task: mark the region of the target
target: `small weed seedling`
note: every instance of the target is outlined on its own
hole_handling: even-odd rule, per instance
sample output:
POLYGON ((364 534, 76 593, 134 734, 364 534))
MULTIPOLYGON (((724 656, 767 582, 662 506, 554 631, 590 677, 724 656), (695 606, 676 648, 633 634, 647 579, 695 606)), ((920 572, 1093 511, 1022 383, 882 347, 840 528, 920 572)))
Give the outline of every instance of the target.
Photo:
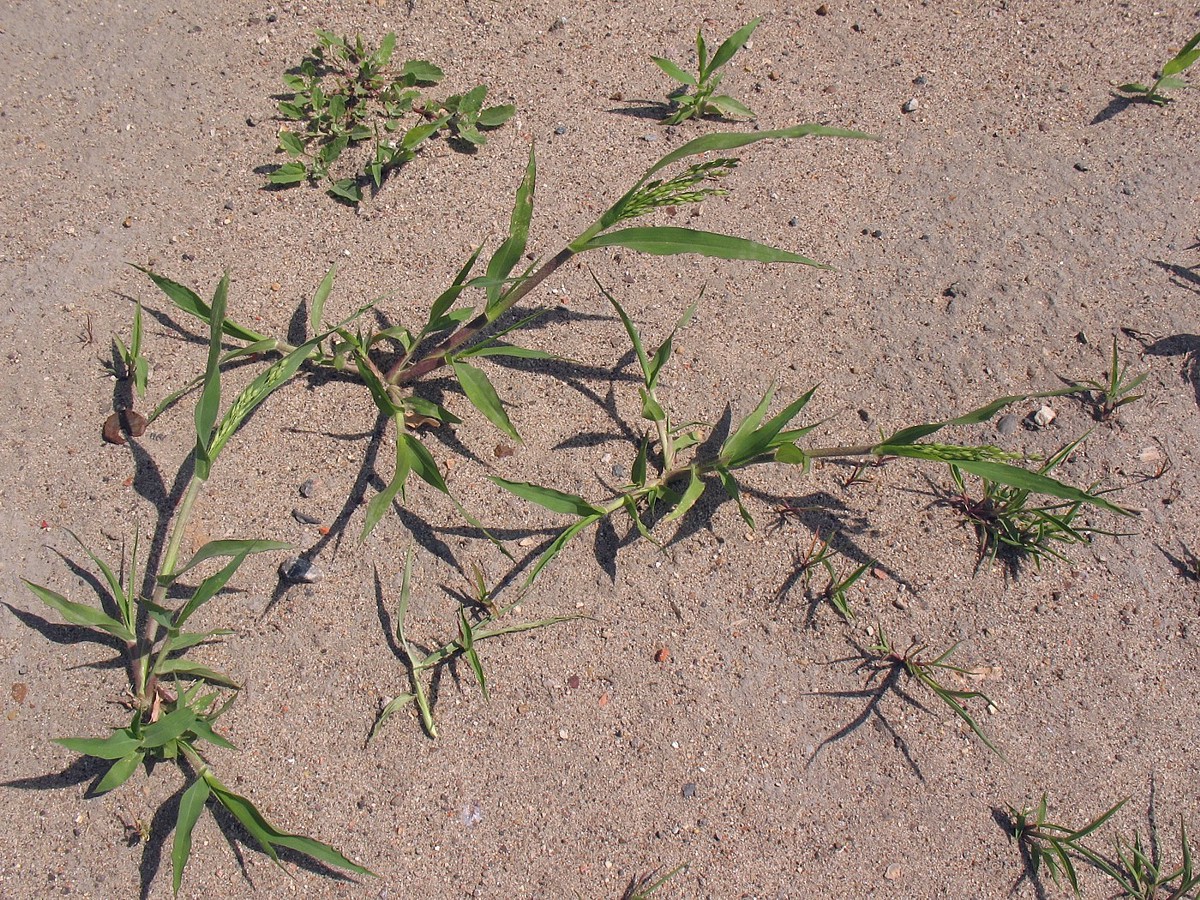
POLYGON ((106 369, 114 378, 131 383, 137 397, 144 398, 146 393, 149 369, 149 362, 142 352, 143 330, 143 313, 140 301, 136 305, 129 345, 125 344, 119 336, 113 335, 113 363, 104 365, 106 369))
POLYGON ((1082 839, 1098 829, 1128 801, 1124 799, 1086 825, 1077 829, 1047 821, 1047 798, 1044 792, 1036 809, 1008 807, 1008 821, 1002 823, 1011 840, 1018 844, 1025 870, 1020 880, 1027 878, 1037 884, 1044 865, 1054 883, 1060 886, 1064 879, 1078 897, 1080 893, 1077 870, 1072 856, 1078 856, 1095 865, 1103 862, 1097 854, 1082 844, 1082 839))
POLYGON ((867 705, 852 721, 822 741, 810 757, 810 766, 824 748, 850 735, 875 715, 890 733, 919 778, 920 772, 901 737, 884 717, 879 708, 887 694, 894 693, 913 706, 924 709, 919 698, 908 693, 902 683, 902 678, 918 682, 930 691, 967 725, 986 746, 1003 759, 1003 754, 986 735, 965 706, 967 701, 978 699, 990 705, 990 700, 983 692, 953 689, 942 683, 943 674, 948 673, 969 677, 975 674, 973 670, 959 667, 949 662, 957 644, 932 659, 925 656, 925 646, 914 643, 903 653, 897 652, 881 627, 875 643, 867 648, 856 647, 860 654, 837 662, 859 661, 856 671, 867 671, 867 687, 859 690, 837 691, 815 691, 812 695, 846 698, 868 698, 867 705))
POLYGON ((918 682, 930 691, 964 722, 987 747, 1003 758, 1003 754, 987 736, 966 708, 965 702, 977 699, 990 706, 993 702, 982 691, 950 689, 940 680, 946 673, 969 677, 974 674, 973 670, 960 667, 948 661, 959 645, 954 645, 931 659, 925 655, 926 645, 919 645, 914 641, 903 654, 895 650, 884 630, 880 626, 877 642, 868 649, 875 655, 873 663, 877 671, 902 670, 910 680, 918 682))
POLYGON ((1134 82, 1121 85, 1118 90, 1128 95, 1133 99, 1152 103, 1161 106, 1173 101, 1173 98, 1165 96, 1161 91, 1186 88, 1191 86, 1187 81, 1179 77, 1184 72, 1200 58, 1200 33, 1196 33, 1171 60, 1164 64, 1154 84, 1149 87, 1141 83, 1134 82))
POLYGON ((631 879, 619 900, 647 900, 674 877, 687 869, 688 864, 684 863, 660 876, 660 868, 631 879))
POLYGON ((390 66, 397 36, 389 32, 375 49, 368 48, 360 35, 351 40, 326 31, 317 31, 318 42, 292 74, 285 75, 284 82, 293 95, 279 104, 279 112, 291 125, 279 132, 279 149, 292 159, 267 176, 271 185, 288 186, 306 182, 328 182, 331 195, 354 205, 362 199, 362 186, 369 181, 378 189, 388 174, 413 159, 421 145, 444 128, 462 146, 471 150, 487 143, 483 130, 500 127, 514 115, 513 105, 484 106, 488 89, 483 85, 441 101, 427 100, 418 89, 435 86, 445 77, 443 71, 432 63, 411 59, 397 70, 390 66), (347 148, 370 141, 371 151, 357 175, 339 177, 337 164, 347 148))
POLYGON ((1112 342, 1111 362, 1104 381, 1093 380, 1077 383, 1080 390, 1089 392, 1087 400, 1097 421, 1108 422, 1120 408, 1141 399, 1145 395, 1133 393, 1145 380, 1150 373, 1145 372, 1132 379, 1128 379, 1128 364, 1121 365, 1118 354, 1117 341, 1115 336, 1112 342))
POLYGON ((1136 830, 1132 844, 1124 844, 1118 836, 1116 840, 1116 863, 1097 858, 1094 863, 1113 879, 1126 897, 1136 900, 1158 900, 1165 896, 1170 900, 1193 900, 1200 895, 1200 874, 1196 873, 1185 824, 1181 818, 1180 829, 1181 856, 1178 868, 1170 870, 1156 852, 1152 834, 1151 846, 1146 848, 1136 830))
MULTIPOLYGON (((998 483, 981 474, 981 494, 976 498, 968 492, 961 467, 951 464, 951 474, 957 494, 945 501, 962 515, 964 522, 974 527, 978 546, 977 572, 985 562, 990 564, 1001 557, 1015 575, 1024 559, 1032 558, 1037 568, 1047 556, 1065 560, 1065 555, 1058 549, 1059 545, 1087 543, 1094 534, 1114 534, 1074 523, 1083 505, 1078 502, 1047 503, 1035 501, 1028 489, 1018 485, 998 483)), ((1044 477, 1071 454, 1083 439, 1081 438, 1056 452, 1038 471, 1044 477)))
POLYGON ((700 118, 709 115, 736 116, 754 119, 754 112, 742 103, 727 95, 713 94, 724 77, 719 71, 747 42, 760 21, 757 17, 722 42, 710 59, 707 54, 707 47, 701 30, 697 31, 696 44, 698 74, 693 76, 673 62, 662 57, 652 57, 653 62, 666 74, 682 86, 669 96, 674 110, 663 120, 666 125, 675 125, 693 117, 700 118))
POLYGON ((795 555, 793 572, 780 592, 781 596, 798 581, 802 584, 809 603, 809 621, 814 617, 817 606, 822 602, 828 602, 847 623, 854 618, 849 602, 848 591, 874 564, 875 560, 869 560, 843 576, 834 561, 838 554, 831 546, 831 538, 822 538, 819 532, 815 534, 806 552, 795 555), (824 568, 827 578, 824 588, 818 591, 813 588, 813 578, 818 567, 824 568))
POLYGON ((473 593, 470 613, 465 606, 459 609, 459 635, 431 652, 422 654, 408 637, 407 619, 411 590, 412 553, 410 548, 402 577, 400 598, 396 614, 396 646, 404 657, 409 677, 410 691, 385 702, 371 730, 368 740, 373 739, 391 717, 411 703, 416 705, 424 729, 431 739, 437 737, 431 692, 424 684, 425 673, 429 672, 436 678, 437 669, 459 657, 465 658, 473 673, 484 699, 490 700, 485 672, 476 648, 479 643, 502 635, 526 632, 578 618, 573 615, 552 616, 535 621, 501 626, 497 622, 518 607, 522 597, 503 607, 496 605, 492 593, 486 586, 482 571, 476 568, 473 573, 473 593))
MULTIPOLYGON (((123 703, 133 713, 128 725, 113 729, 107 737, 56 739, 66 749, 106 762, 108 769, 92 789, 97 795, 119 788, 144 766, 149 771, 159 762, 174 762, 189 782, 179 801, 172 854, 172 888, 177 895, 191 852, 192 829, 210 800, 231 814, 269 857, 278 864, 280 849, 298 852, 327 865, 359 874, 373 874, 321 841, 280 830, 268 822, 250 800, 230 790, 215 776, 203 754, 202 745, 235 749, 213 726, 234 700, 239 686, 227 675, 184 657, 188 651, 233 632, 225 629, 186 631, 188 621, 223 589, 249 555, 286 549, 289 545, 275 541, 225 539, 203 544, 186 563, 180 560, 183 538, 195 503, 210 476, 212 465, 238 427, 278 387, 289 380, 316 345, 315 340, 294 349, 252 380, 221 417, 220 363, 228 280, 224 278, 207 309, 212 324, 208 360, 195 415, 196 444, 190 458, 191 478, 175 511, 173 525, 156 573, 139 572, 137 534, 133 537, 131 557, 123 578, 99 556, 84 548, 108 586, 98 607, 72 601, 44 586, 25 582, 32 593, 71 625, 99 632, 104 640, 117 639, 129 673, 129 687, 123 703), (213 560, 229 560, 192 589, 184 583, 213 560), (142 582, 154 586, 148 596, 142 591, 142 582)), ((140 332, 135 323, 134 347, 140 332)))

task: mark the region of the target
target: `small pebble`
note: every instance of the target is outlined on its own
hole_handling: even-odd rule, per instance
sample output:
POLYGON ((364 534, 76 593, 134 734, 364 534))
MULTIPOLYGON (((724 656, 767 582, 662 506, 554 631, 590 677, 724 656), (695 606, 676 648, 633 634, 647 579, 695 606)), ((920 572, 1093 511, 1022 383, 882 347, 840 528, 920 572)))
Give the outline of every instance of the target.
POLYGON ((561 728, 558 733, 559 740, 568 740, 569 736, 569 731, 565 728, 561 728))
POLYGON ((280 565, 279 572, 284 581, 295 584, 314 584, 322 580, 324 575, 311 561, 299 556, 294 556, 287 559, 280 565))
POLYGON ((297 508, 293 508, 291 513, 294 519, 301 524, 310 525, 320 524, 320 518, 311 515, 297 508))
POLYGON ((1000 418, 997 424, 997 430, 1001 435, 1008 436, 1014 433, 1017 429, 1019 425, 1019 418, 1013 414, 1006 414, 1000 418))
POLYGON ((911 113, 917 111, 920 105, 918 100, 915 98, 911 98, 903 104, 901 108, 903 113, 911 113))
POLYGON ((558 124, 554 129, 554 133, 557 135, 563 135, 567 133, 567 126, 562 124, 558 124))
POLYGON ((300 486, 299 491, 301 496, 307 499, 313 497, 316 491, 317 483, 315 479, 309 478, 300 486))
POLYGON ((789 226, 793 227, 797 227, 800 223, 800 218, 797 216, 793 216, 789 221, 789 226))
POLYGON ((573 690, 575 690, 579 688, 581 681, 579 675, 570 675, 567 681, 568 687, 573 690))
POLYGON ((642 140, 648 143, 653 143, 659 141, 659 137, 657 134, 650 133, 643 135, 642 140))
POLYGON ((681 790, 681 796, 685 799, 691 799, 695 797, 696 791, 696 784, 692 782, 689 782, 682 785, 681 790))
POLYGON ((1033 415, 1032 420, 1037 427, 1046 427, 1055 421, 1057 415, 1054 409, 1046 405, 1042 405, 1033 415))
POLYGON ((1089 165, 1085 162, 1081 161, 1074 164, 1074 169, 1080 172, 1087 172, 1089 169, 1089 165))
POLYGON ((902 866, 898 863, 893 863, 888 865, 885 871, 885 878, 890 881, 897 881, 902 877, 903 873, 902 866))

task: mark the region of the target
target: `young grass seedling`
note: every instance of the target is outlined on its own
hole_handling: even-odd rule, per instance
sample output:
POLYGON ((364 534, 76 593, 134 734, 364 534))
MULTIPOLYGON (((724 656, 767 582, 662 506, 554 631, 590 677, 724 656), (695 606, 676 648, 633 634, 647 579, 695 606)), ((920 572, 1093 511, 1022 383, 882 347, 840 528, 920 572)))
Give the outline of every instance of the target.
POLYGON ((281 848, 299 852, 325 864, 359 874, 372 874, 325 842, 275 829, 248 799, 229 790, 212 772, 203 754, 202 744, 233 750, 233 745, 214 730, 215 723, 234 701, 238 687, 230 676, 185 658, 187 651, 233 632, 226 629, 186 631, 190 618, 219 594, 249 555, 289 548, 287 543, 264 540, 215 540, 202 545, 187 562, 181 562, 182 541, 196 501, 221 450, 247 417, 280 385, 287 382, 315 347, 318 339, 293 349, 252 381, 221 416, 220 361, 228 283, 227 275, 218 287, 208 311, 212 325, 207 365, 195 413, 196 443, 190 458, 191 476, 170 525, 170 536, 153 578, 139 570, 137 533, 123 579, 107 562, 83 547, 108 586, 99 608, 70 600, 46 587, 25 581, 32 594, 72 625, 100 632, 119 641, 130 678, 126 705, 133 712, 129 724, 99 738, 62 738, 55 741, 68 749, 109 763, 106 773, 93 788, 98 795, 122 786, 142 765, 151 770, 156 762, 175 762, 189 783, 180 798, 172 854, 172 888, 177 895, 191 852, 191 832, 209 800, 225 808, 275 863, 281 848), (182 580, 214 560, 229 561, 189 589, 182 580), (154 586, 148 597, 141 591, 142 580, 154 586))
POLYGON ((620 900, 647 900, 669 881, 688 868, 688 863, 684 863, 660 876, 661 869, 657 869, 634 878, 630 881, 622 895, 620 900))
POLYGON ((809 602, 809 620, 814 616, 816 606, 827 601, 847 623, 854 618, 849 602, 848 591, 874 564, 874 560, 869 560, 843 576, 833 561, 838 555, 831 545, 832 537, 823 539, 819 532, 815 532, 808 548, 803 554, 798 554, 794 561, 794 570, 781 591, 781 595, 797 581, 801 582, 809 602), (823 568, 828 578, 822 591, 814 591, 812 583, 817 567, 823 568))
POLYGON ((1010 839, 1018 845, 1026 869, 1022 878, 1027 877, 1036 884, 1044 865, 1055 885, 1061 885, 1064 879, 1078 897, 1080 890, 1077 871, 1072 856, 1078 856, 1095 865, 1101 857, 1081 843, 1082 839, 1098 829, 1128 801, 1122 800, 1086 825, 1077 829, 1047 821, 1047 797, 1044 792, 1036 809, 1008 807, 1009 821, 1004 825, 1010 839))
POLYGON ((978 699, 991 707, 992 701, 981 691, 950 689, 940 679, 947 673, 967 677, 974 675, 973 669, 962 668, 948 661, 958 647, 957 643, 931 659, 925 655, 926 646, 913 641, 905 652, 897 653, 881 626, 878 631, 878 641, 868 649, 875 655, 874 664, 886 671, 890 669, 903 670, 910 680, 916 681, 928 689, 968 726, 985 745, 1003 759, 1003 754, 987 736, 966 708, 966 701, 978 699))
POLYGON ((1169 869, 1156 852, 1152 833, 1152 843, 1149 848, 1143 845, 1139 834, 1135 831, 1133 843, 1125 845, 1118 836, 1115 847, 1116 864, 1097 855, 1093 862, 1115 881, 1125 897, 1135 900, 1161 900, 1164 896, 1170 900, 1193 900, 1200 895, 1200 875, 1196 872, 1185 824, 1181 818, 1180 827, 1181 860, 1177 869, 1169 869))
MULTIPOLYGON (((960 465, 952 464, 949 468, 958 493, 946 502, 962 515, 964 522, 974 528, 978 546, 977 571, 987 562, 990 566, 999 556, 1015 575, 1024 559, 1031 558, 1039 570, 1042 561, 1049 557, 1065 560, 1066 556, 1058 549, 1059 545, 1088 543, 1093 535, 1113 533, 1074 523, 1082 508, 1081 502, 1040 503, 1033 500, 1031 491, 1020 486, 998 483, 981 475, 981 494, 976 498, 968 492, 960 465)), ((1046 475, 1070 455, 1081 442, 1081 438, 1062 448, 1040 467, 1039 474, 1046 475)))
POLYGON ((662 57, 652 57, 653 61, 665 74, 682 85, 668 97, 672 102, 673 111, 663 120, 664 124, 675 125, 693 117, 702 118, 708 115, 736 116, 754 119, 755 113, 739 101, 727 95, 714 93, 724 77, 720 70, 744 46, 760 22, 760 18, 756 18, 722 42, 710 59, 702 30, 698 30, 695 44, 697 54, 698 74, 693 76, 673 62, 662 57))
POLYGON ((375 49, 366 46, 360 35, 351 40, 319 29, 317 43, 293 73, 284 76, 284 83, 293 95, 279 104, 279 112, 291 125, 279 132, 279 149, 291 159, 268 176, 270 185, 289 186, 305 182, 329 182, 329 192, 340 200, 357 205, 368 180, 377 190, 388 174, 414 159, 421 145, 444 129, 463 146, 474 149, 487 143, 482 130, 500 127, 515 114, 513 105, 483 106, 488 87, 482 85, 440 101, 427 100, 418 89, 437 85, 445 75, 434 63, 411 59, 397 70, 390 66, 397 35, 389 32, 375 49), (346 177, 339 161, 348 148, 370 141, 371 149, 357 175, 346 177))
POLYGON ((424 729, 430 738, 437 738, 437 728, 433 713, 433 696, 425 682, 426 672, 435 677, 436 670, 461 656, 466 659, 486 700, 490 699, 486 677, 477 649, 478 643, 504 635, 526 632, 579 618, 575 615, 550 616, 539 620, 501 626, 496 623, 518 607, 526 592, 521 592, 515 602, 499 607, 483 581, 482 571, 475 569, 473 580, 475 610, 468 612, 465 606, 460 608, 458 618, 459 635, 429 653, 422 653, 409 638, 407 623, 410 598, 413 555, 410 547, 402 576, 399 603, 397 607, 395 637, 408 671, 410 690, 384 704, 368 736, 368 741, 374 738, 393 715, 412 703, 416 706, 424 729))
POLYGON ((148 378, 149 362, 142 352, 143 330, 143 314, 141 302, 137 301, 136 307, 128 346, 118 335, 112 335, 113 347, 113 363, 105 365, 106 370, 115 378, 131 382, 138 398, 145 398, 148 378))
POLYGON ((1132 379, 1128 379, 1128 364, 1121 365, 1118 354, 1117 340, 1114 335, 1112 342, 1111 362, 1104 381, 1091 380, 1078 382, 1077 387, 1088 392, 1088 401, 1092 408, 1093 417, 1098 421, 1108 422, 1120 408, 1141 399, 1145 395, 1133 393, 1145 380, 1150 373, 1145 372, 1132 379))
POLYGON ((1161 106, 1165 105, 1175 99, 1164 95, 1161 91, 1187 88, 1191 86, 1187 81, 1179 77, 1184 72, 1200 58, 1200 32, 1197 32, 1173 58, 1163 65, 1154 84, 1149 86, 1136 82, 1121 85, 1118 90, 1129 95, 1131 99, 1152 103, 1161 106))

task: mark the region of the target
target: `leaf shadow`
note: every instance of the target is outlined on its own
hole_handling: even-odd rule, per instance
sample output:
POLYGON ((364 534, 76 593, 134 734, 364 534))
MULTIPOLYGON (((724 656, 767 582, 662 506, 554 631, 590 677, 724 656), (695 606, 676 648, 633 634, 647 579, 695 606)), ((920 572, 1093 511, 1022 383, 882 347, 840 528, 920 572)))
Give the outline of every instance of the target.
MULTIPOLYGON (((118 638, 90 627, 58 623, 43 618, 37 614, 24 610, 5 601, 0 601, 25 626, 39 633, 50 642, 60 645, 70 645, 86 643, 93 643, 110 648, 118 654, 117 665, 121 664, 120 657, 125 646, 118 638)), ((95 668, 109 668, 111 663, 98 663, 91 666, 95 668)))
POLYGON ((1040 875, 1039 866, 1035 864, 1034 859, 1027 843, 1019 839, 1010 813, 997 807, 991 807, 992 818, 1008 837, 1011 843, 1016 841, 1022 864, 1022 871, 1010 886, 1007 896, 1014 896, 1026 881, 1030 883, 1038 900, 1048 900, 1049 896, 1040 875))
POLYGON ((1129 329, 1122 328, 1122 332, 1139 342, 1143 346, 1143 355, 1161 357, 1181 357, 1180 368, 1180 379, 1191 386, 1195 396, 1195 403, 1200 408, 1200 335, 1184 333, 1162 337, 1151 336, 1129 329))
POLYGON ((1101 124, 1114 118, 1132 106, 1139 105, 1148 102, 1141 98, 1127 96, 1113 93, 1105 107, 1096 114, 1089 124, 1094 125, 1101 124))
POLYGON ((925 777, 904 739, 882 713, 880 706, 886 696, 893 694, 919 709, 927 711, 923 704, 904 689, 900 682, 904 669, 903 664, 897 662, 885 663, 855 644, 858 656, 839 661, 846 662, 859 660, 856 671, 868 670, 868 684, 877 675, 883 676, 877 685, 857 690, 812 692, 812 695, 842 698, 866 698, 867 702, 863 709, 847 724, 821 741, 809 758, 806 768, 811 767, 824 749, 852 735, 873 717, 884 731, 892 738, 893 744, 900 752, 907 764, 919 781, 925 784, 925 777))
POLYGON ((103 760, 88 756, 78 756, 60 772, 15 779, 0 783, 0 786, 22 790, 50 791, 76 786, 85 782, 92 781, 84 796, 94 796, 94 789, 111 765, 111 761, 103 760))

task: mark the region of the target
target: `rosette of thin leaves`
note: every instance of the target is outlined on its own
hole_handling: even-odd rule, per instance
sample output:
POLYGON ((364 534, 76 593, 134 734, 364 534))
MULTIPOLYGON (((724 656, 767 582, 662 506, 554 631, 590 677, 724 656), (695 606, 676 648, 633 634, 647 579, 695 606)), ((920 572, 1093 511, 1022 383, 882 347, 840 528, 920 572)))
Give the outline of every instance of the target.
POLYGON ((1128 801, 1121 801, 1083 827, 1075 828, 1047 821, 1047 797, 1044 792, 1035 809, 1008 807, 1009 821, 1006 826, 1010 839, 1018 845, 1029 877, 1036 883, 1044 867, 1056 885, 1066 882, 1076 895, 1080 895, 1078 875, 1073 857, 1079 856, 1094 864, 1101 857, 1081 843, 1083 839, 1097 830, 1128 801))
POLYGON ((235 749, 213 726, 234 700, 239 686, 231 677, 190 658, 187 652, 232 633, 226 629, 188 630, 192 617, 216 598, 250 555, 290 548, 287 542, 231 539, 206 542, 185 562, 180 562, 182 538, 195 503, 216 459, 245 419, 292 375, 331 331, 289 351, 244 388, 221 414, 221 364, 228 277, 219 284, 211 304, 203 304, 212 325, 208 358, 195 413, 195 444, 191 456, 193 473, 174 516, 171 532, 148 597, 140 591, 146 573, 139 570, 137 534, 128 566, 122 574, 90 550, 82 548, 102 574, 105 591, 98 606, 76 602, 44 586, 26 582, 32 594, 74 626, 95 630, 118 640, 129 673, 128 706, 133 712, 128 724, 98 738, 62 738, 55 741, 74 752, 108 762, 108 769, 93 788, 96 794, 120 788, 141 767, 174 760, 191 782, 180 801, 172 853, 174 890, 177 895, 191 848, 191 832, 210 798, 237 818, 266 854, 278 863, 278 848, 289 848, 332 866, 360 874, 371 874, 329 845, 308 837, 283 832, 268 823, 251 801, 229 790, 213 775, 203 755, 204 745, 235 749), (186 583, 215 560, 222 564, 192 587, 186 583))

